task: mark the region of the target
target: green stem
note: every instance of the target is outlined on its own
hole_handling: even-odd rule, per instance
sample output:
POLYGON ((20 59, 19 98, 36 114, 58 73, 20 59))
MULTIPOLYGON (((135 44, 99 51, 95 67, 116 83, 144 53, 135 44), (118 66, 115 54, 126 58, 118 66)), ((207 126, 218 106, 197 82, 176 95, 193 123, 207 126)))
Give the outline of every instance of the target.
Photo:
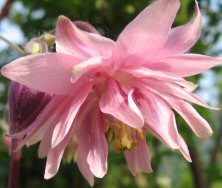
POLYGON ((12 42, 10 41, 6 38, 0 35, 0 39, 6 43, 12 48, 18 52, 22 55, 24 55, 22 56, 26 55, 26 52, 21 48, 12 42))

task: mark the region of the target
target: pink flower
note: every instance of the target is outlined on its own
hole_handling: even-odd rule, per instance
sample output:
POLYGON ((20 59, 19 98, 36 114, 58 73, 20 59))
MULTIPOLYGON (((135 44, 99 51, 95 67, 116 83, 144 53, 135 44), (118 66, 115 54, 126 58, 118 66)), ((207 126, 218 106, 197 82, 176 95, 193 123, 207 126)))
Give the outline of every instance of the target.
POLYGON ((192 92, 196 86, 183 78, 197 74, 222 63, 222 59, 195 54, 186 53, 198 40, 201 30, 201 15, 196 2, 196 15, 192 21, 182 26, 171 28, 180 4, 180 0, 157 0, 139 14, 132 22, 128 24, 119 36, 116 42, 95 33, 90 33, 80 30, 66 17, 60 15, 56 32, 56 53, 48 53, 28 56, 20 58, 2 68, 2 74, 11 80, 16 81, 28 87, 53 95, 52 99, 29 127, 16 135, 24 137, 19 147, 25 145, 29 146, 40 141, 39 152, 39 157, 47 157, 45 176, 46 180, 57 173, 66 147, 73 144, 77 145, 70 155, 77 156, 77 163, 81 172, 92 186, 94 182, 94 176, 101 178, 107 173, 108 141, 113 141, 114 147, 117 152, 123 151, 131 171, 134 175, 139 171, 152 172, 150 162, 151 158, 145 137, 145 128, 152 133, 171 149, 179 149, 187 160, 191 161, 188 149, 184 140, 178 132, 173 109, 183 117, 197 136, 206 137, 211 135, 212 131, 209 125, 195 110, 189 102, 206 107, 210 107, 192 92))

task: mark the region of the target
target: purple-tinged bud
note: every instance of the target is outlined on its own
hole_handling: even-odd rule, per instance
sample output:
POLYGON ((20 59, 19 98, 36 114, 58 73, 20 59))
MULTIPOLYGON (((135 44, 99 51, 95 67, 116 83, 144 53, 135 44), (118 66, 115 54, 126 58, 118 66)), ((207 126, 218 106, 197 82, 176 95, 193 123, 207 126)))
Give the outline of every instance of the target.
POLYGON ((10 134, 14 134, 28 127, 36 118, 50 100, 51 96, 45 93, 44 93, 28 88, 25 86, 15 82, 12 82, 10 86, 9 93, 9 100, 8 98, 9 103, 10 123, 10 134))
MULTIPOLYGON (((51 98, 51 96, 45 93, 40 92, 29 88, 25 86, 15 82, 12 82, 10 86, 9 92, 9 96, 8 101, 9 101, 10 131, 9 129, 10 134, 15 134, 28 127, 35 119, 44 108, 47 104, 51 98)), ((25 50, 29 53, 33 54, 42 53, 46 53, 49 51, 49 47, 48 42, 49 40, 52 44, 53 42, 53 35, 49 34, 46 34, 40 37, 34 38, 25 45, 25 50)))

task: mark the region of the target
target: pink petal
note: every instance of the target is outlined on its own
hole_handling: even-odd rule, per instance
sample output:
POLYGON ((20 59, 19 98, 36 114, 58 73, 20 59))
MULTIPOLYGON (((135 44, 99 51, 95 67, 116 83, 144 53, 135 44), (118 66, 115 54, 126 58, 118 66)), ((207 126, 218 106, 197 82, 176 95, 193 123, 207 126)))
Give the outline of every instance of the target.
POLYGON ((199 105, 208 108, 215 109, 217 108, 211 107, 208 105, 200 98, 196 95, 173 83, 165 82, 160 81, 152 79, 147 79, 144 84, 138 83, 139 87, 143 89, 145 88, 155 93, 166 95, 188 101, 199 105))
MULTIPOLYGON (((207 137, 211 135, 212 133, 212 131, 209 125, 206 120, 202 118, 194 108, 188 102, 174 98, 171 96, 158 91, 158 92, 150 88, 147 88, 147 89, 156 94, 165 100, 167 104, 168 104, 178 112, 188 124, 194 132, 194 133, 200 137, 207 137)), ((161 86, 160 87, 161 89, 161 86)))
POLYGON ((10 79, 26 86, 43 92, 55 94, 73 94, 75 88, 71 82, 72 72, 72 68, 75 64, 80 63, 79 59, 69 55, 53 53, 47 53, 49 54, 44 54, 32 55, 20 58, 9 64, 3 67, 1 71, 4 76, 10 79))
POLYGON ((81 88, 81 91, 80 91, 74 96, 70 99, 69 104, 69 105, 61 115, 61 119, 60 120, 55 126, 52 137, 52 141, 51 142, 53 147, 57 146, 65 137, 69 131, 77 114, 78 113, 80 108, 88 95, 91 89, 92 85, 86 85, 86 86, 81 88))
POLYGON ((131 96, 132 93, 128 92, 127 94, 123 91, 128 89, 126 88, 115 81, 110 79, 107 83, 107 87, 106 91, 102 94, 101 99, 99 104, 102 112, 105 113, 109 114, 128 125, 134 128, 138 128, 143 127, 144 122, 141 114, 136 106, 137 106, 133 100, 131 96), (133 106, 137 108, 132 108, 133 106))
POLYGON ((171 110, 160 98, 154 95, 150 92, 149 93, 144 91, 142 95, 137 93, 138 96, 136 97, 145 121, 147 124, 147 128, 159 139, 168 146, 173 149, 177 149, 179 148, 178 143, 179 143, 178 138, 178 133, 173 112, 171 110))
POLYGON ((45 179, 49 179, 56 175, 56 174, 58 171, 62 158, 64 152, 67 145, 69 141, 73 131, 70 131, 69 133, 61 143, 54 148, 49 151, 46 164, 45 173, 44 177, 45 179))
POLYGON ((69 97, 61 97, 55 96, 50 102, 39 115, 36 119, 36 120, 29 126, 33 128, 28 131, 25 131, 28 133, 18 146, 18 148, 20 148, 24 146, 25 144, 28 146, 32 145, 40 141, 44 135, 45 133, 46 135, 47 130, 55 126, 59 120, 60 119, 60 115, 64 110, 66 108, 67 104, 69 101, 69 97))
POLYGON ((95 185, 94 184, 94 177, 91 171, 88 163, 87 162, 87 158, 89 150, 89 149, 91 142, 90 137, 82 137, 85 136, 85 133, 80 132, 80 137, 78 145, 77 160, 77 164, 79 169, 83 176, 84 176, 91 186, 95 185))
POLYGON ((83 62, 74 66, 73 65, 72 72, 72 77, 71 79, 72 83, 76 83, 83 75, 88 76, 89 80, 90 78, 92 79, 94 75, 93 76, 93 72, 91 72, 91 77, 89 72, 95 70, 93 71, 98 71, 98 72, 102 70, 103 71, 108 67, 106 66, 110 65, 110 61, 106 59, 99 57, 92 57, 94 58, 90 58, 83 62))
POLYGON ((185 86, 189 85, 189 87, 194 87, 194 84, 190 83, 192 82, 187 82, 186 80, 175 75, 159 71, 154 71, 145 67, 141 67, 139 68, 123 69, 128 73, 130 73, 133 77, 142 78, 154 78, 160 80, 166 81, 177 82, 185 85, 185 86))
POLYGON ((189 152, 188 147, 186 143, 182 137, 183 136, 179 135, 179 140, 180 150, 183 155, 187 161, 192 162, 189 152))
MULTIPOLYGON (((64 109, 65 108, 61 108, 55 112, 48 117, 47 118, 46 120, 42 121, 42 124, 37 127, 39 128, 32 131, 33 132, 28 133, 24 140, 26 142, 26 146, 28 147, 35 144, 41 140, 46 133, 47 133, 49 129, 54 129, 55 125, 59 122, 60 118, 60 114, 64 109)), ((50 145, 51 147, 51 144, 50 145)))
POLYGON ((155 70, 156 70, 168 73, 173 74, 180 77, 186 77, 198 74, 203 72, 217 65, 221 65, 222 63, 222 58, 216 58, 203 55, 193 54, 182 54, 180 55, 176 55, 167 57, 160 59, 159 59, 148 65, 147 65, 150 69, 155 70))
POLYGON ((212 130, 206 120, 202 118, 194 108, 188 103, 187 102, 167 97, 168 98, 166 98, 169 103, 183 118, 188 124, 196 135, 203 138, 208 137, 211 135, 212 135, 212 130))
POLYGON ((52 97, 48 103, 42 111, 36 118, 35 121, 33 121, 31 125, 30 125, 25 129, 18 133, 11 135, 10 136, 10 137, 21 138, 25 136, 31 132, 35 132, 39 127, 42 123, 41 121, 49 118, 47 117, 54 112, 56 108, 54 107, 60 104, 63 100, 64 98, 60 96, 52 96, 52 97))
POLYGON ((185 25, 176 27, 171 30, 169 36, 165 45, 158 55, 159 56, 166 56, 176 54, 182 54, 186 52, 196 43, 200 36, 201 32, 201 16, 202 18, 198 5, 197 1, 196 3, 196 15, 194 19, 192 21, 185 25))
POLYGON ((92 125, 88 123, 92 123, 92 116, 95 114, 91 113, 92 110, 96 105, 97 100, 94 99, 97 99, 92 97, 84 103, 84 108, 81 108, 81 112, 79 113, 75 122, 77 124, 74 126, 78 126, 80 129, 79 140, 78 145, 77 160, 77 164, 82 174, 87 180, 92 187, 94 183, 94 177, 90 169, 90 167, 87 161, 87 160, 91 145, 91 135, 90 133, 92 128, 91 127, 92 125))
POLYGON ((142 171, 148 173, 152 172, 151 163, 150 165, 151 160, 151 156, 148 148, 146 142, 146 138, 144 134, 144 139, 142 140, 137 136, 138 143, 137 147, 133 149, 130 151, 126 150, 124 153, 130 170, 133 175, 135 175, 139 172, 142 171))
POLYGON ((46 132, 44 134, 41 140, 38 151, 38 156, 39 158, 43 158, 47 156, 49 151, 50 151, 51 147, 51 143, 52 135, 54 128, 54 126, 50 126, 46 132))
POLYGON ((97 177, 102 178, 107 172, 107 168, 108 146, 105 135, 104 125, 104 121, 102 115, 103 114, 98 113, 100 114, 96 114, 94 118, 95 120, 93 121, 89 131, 91 132, 91 146, 88 154, 87 161, 90 167, 91 172, 97 177))
MULTIPOLYGON (((94 184, 94 177, 91 171, 88 163, 87 162, 87 156, 89 151, 90 143, 90 138, 86 137, 84 138, 80 136, 80 139, 78 145, 77 162, 78 167, 82 174, 84 176, 91 186, 95 185, 94 184)), ((81 133, 80 134, 81 136, 81 133)))
POLYGON ((149 6, 138 15, 132 22, 128 24, 119 36, 117 40, 117 44, 114 53, 115 58, 120 64, 124 57, 131 54, 144 53, 148 56, 151 57, 161 49, 165 43, 175 17, 180 5, 180 0, 157 0, 149 6))
POLYGON ((61 53, 65 53, 71 55, 73 55, 82 59, 84 59, 97 56, 110 57, 112 53, 113 46, 115 42, 98 34, 86 32, 79 29, 67 18, 64 16, 60 16, 58 21, 58 25, 56 31, 56 51, 61 53))

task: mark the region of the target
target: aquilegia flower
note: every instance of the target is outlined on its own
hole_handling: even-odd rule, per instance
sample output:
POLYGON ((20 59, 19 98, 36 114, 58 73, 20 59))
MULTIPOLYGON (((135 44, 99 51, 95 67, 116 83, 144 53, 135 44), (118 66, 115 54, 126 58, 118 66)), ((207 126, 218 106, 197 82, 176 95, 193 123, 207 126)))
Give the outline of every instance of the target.
POLYGON ((21 147, 25 145, 29 146, 40 141, 39 152, 39 157, 47 157, 45 175, 46 179, 53 177, 57 172, 66 147, 70 156, 77 156, 76 161, 81 172, 92 186, 94 182, 94 176, 101 178, 107 173, 108 141, 112 142, 117 153, 123 151, 130 169, 134 175, 139 171, 152 172, 150 164, 151 157, 146 142, 145 130, 148 130, 169 147, 173 149, 179 149, 187 160, 191 161, 188 149, 184 140, 178 132, 173 111, 177 111, 186 121, 193 131, 200 137, 206 137, 211 135, 212 131, 208 124, 195 110, 189 102, 206 107, 210 107, 192 92, 196 86, 183 78, 198 74, 216 65, 222 64, 222 59, 195 54, 186 53, 197 41, 201 32, 201 14, 196 2, 196 14, 193 20, 187 24, 179 27, 171 28, 180 4, 180 0, 156 0, 136 17, 132 22, 128 24, 119 36, 116 42, 95 33, 90 33, 79 29, 67 18, 63 16, 59 17, 55 38, 56 42, 56 53, 47 53, 27 56, 18 59, 2 68, 2 74, 10 79, 33 89, 53 95, 52 99, 29 127, 14 136, 22 137, 21 147), (72 151, 69 146, 75 146, 72 151))

